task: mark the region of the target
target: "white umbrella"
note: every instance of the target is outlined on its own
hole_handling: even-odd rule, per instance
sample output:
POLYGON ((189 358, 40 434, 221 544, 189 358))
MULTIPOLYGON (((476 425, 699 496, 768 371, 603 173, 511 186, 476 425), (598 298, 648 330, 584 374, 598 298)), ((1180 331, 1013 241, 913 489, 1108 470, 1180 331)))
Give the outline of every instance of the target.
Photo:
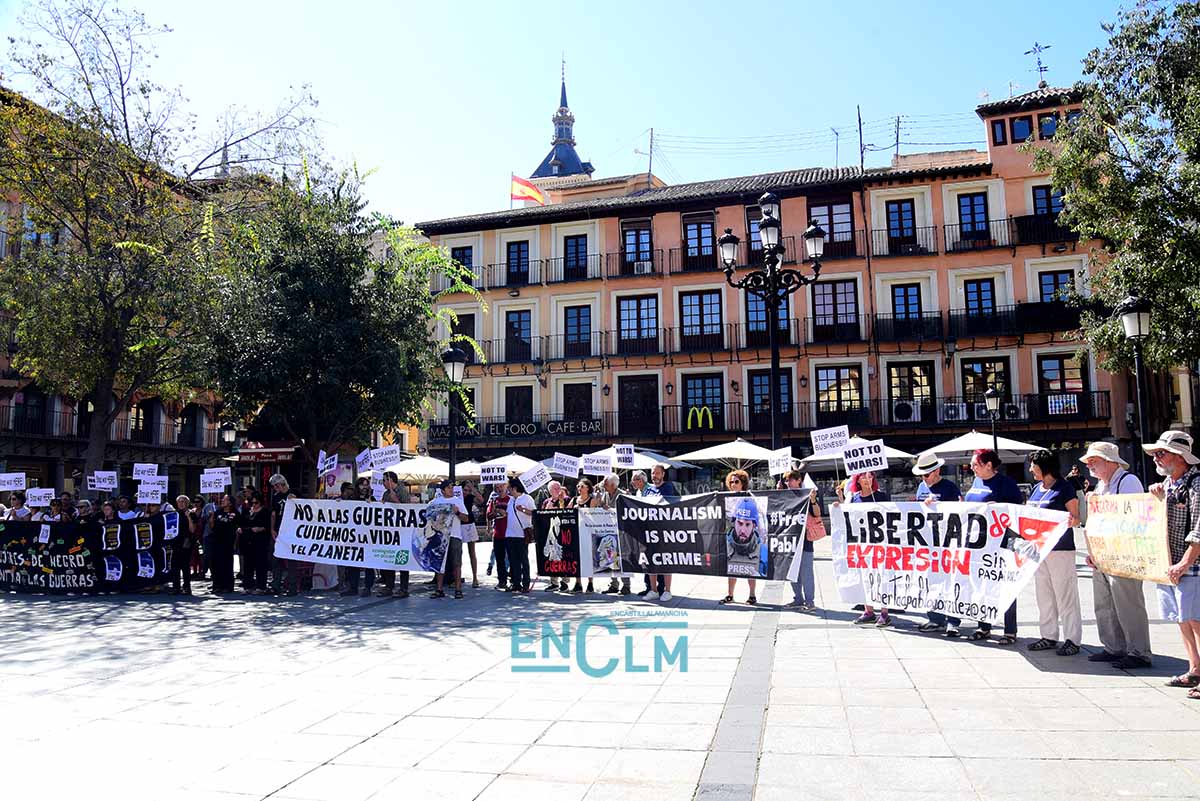
MULTIPOLYGON (((804 469, 812 472, 839 471, 842 465, 842 457, 840 453, 828 453, 819 455, 813 455, 799 461, 799 465, 804 469)), ((915 459, 914 455, 889 446, 885 444, 884 450, 890 466, 893 462, 903 463, 915 459)), ((861 445, 868 441, 860 437, 853 437, 848 442, 847 447, 861 445)))
MULTIPOLYGON (((972 431, 926 450, 952 463, 963 463, 969 461, 973 453, 979 449, 993 449, 993 438, 990 433, 972 431)), ((1022 442, 998 436, 995 441, 999 448, 999 455, 1002 462, 1014 462, 1023 461, 1028 454, 1038 450, 1042 450, 1042 446, 1022 442)))
MULTIPOLYGON (((676 469, 693 469, 697 466, 678 459, 673 459, 656 452, 645 449, 641 449, 635 446, 634 451, 634 463, 632 468, 620 468, 627 469, 650 471, 657 463, 662 463, 676 469)), ((618 469, 616 465, 616 456, 615 447, 611 447, 589 454, 595 456, 608 456, 613 464, 614 470, 618 469)))
MULTIPOLYGON (((507 455, 481 463, 476 467, 490 466, 493 465, 504 464, 509 474, 516 475, 521 475, 539 464, 537 462, 513 452, 507 455)), ((474 475, 478 475, 477 471, 474 475)))
POLYGON ((750 464, 762 461, 769 461, 772 451, 739 438, 732 441, 698 450, 690 453, 679 455, 679 459, 694 462, 716 462, 734 469, 741 469, 750 464))
POLYGON ((456 464, 455 468, 456 476, 463 477, 478 477, 480 474, 480 468, 479 463, 473 460, 469 460, 456 464))
POLYGON ((405 460, 387 468, 385 471, 395 472, 401 482, 419 483, 447 477, 449 473, 449 464, 442 460, 429 456, 420 456, 405 460))

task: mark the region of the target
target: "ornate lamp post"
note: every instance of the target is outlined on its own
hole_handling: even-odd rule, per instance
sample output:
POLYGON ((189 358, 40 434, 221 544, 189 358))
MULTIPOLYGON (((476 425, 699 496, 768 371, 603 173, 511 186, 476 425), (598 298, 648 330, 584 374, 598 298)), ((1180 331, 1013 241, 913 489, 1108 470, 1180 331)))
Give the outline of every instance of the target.
MULTIPOLYGON (((1149 403, 1144 403, 1145 382, 1143 375, 1143 343, 1150 336, 1151 304, 1137 295, 1130 295, 1117 306, 1116 313, 1120 317, 1125 336, 1133 345, 1134 355, 1135 390, 1139 445, 1147 443, 1147 422, 1145 418, 1145 410, 1149 403)), ((1144 454, 1139 447, 1137 451, 1138 477, 1145 481, 1146 474, 1144 454)))
POLYGON ((984 398, 991 422, 991 431, 993 439, 993 450, 999 455, 998 441, 996 429, 996 423, 1000 415, 1000 405, 1002 398, 1001 393, 994 387, 989 387, 984 394, 984 398))
POLYGON ((812 263, 812 276, 807 276, 796 270, 780 268, 784 248, 781 240, 780 203, 776 196, 768 192, 761 196, 759 203, 762 216, 759 222, 759 231, 763 248, 764 269, 750 270, 740 279, 735 277, 739 239, 728 227, 718 241, 727 284, 762 299, 766 308, 771 359, 769 397, 770 413, 771 447, 775 449, 781 448, 780 402, 780 347, 778 334, 779 312, 785 298, 819 278, 826 232, 813 220, 803 235, 807 257, 812 263))
POLYGON ((449 431, 448 440, 449 456, 448 477, 451 482, 455 482, 456 444, 457 433, 456 428, 456 418, 457 410, 454 400, 454 390, 463 381, 467 359, 467 354, 456 346, 452 345, 443 352, 442 357, 446 377, 453 386, 448 393, 448 409, 449 431))

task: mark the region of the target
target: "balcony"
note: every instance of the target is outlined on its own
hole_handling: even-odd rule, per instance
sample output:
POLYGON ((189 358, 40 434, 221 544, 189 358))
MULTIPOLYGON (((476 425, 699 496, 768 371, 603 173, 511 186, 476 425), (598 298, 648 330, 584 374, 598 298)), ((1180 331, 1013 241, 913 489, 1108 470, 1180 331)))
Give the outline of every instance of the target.
MULTIPOLYGON (((484 286, 484 269, 482 265, 465 265, 466 269, 470 271, 471 275, 469 281, 470 285, 477 289, 482 289, 484 286)), ((435 274, 432 279, 431 284, 431 292, 438 293, 448 290, 451 284, 450 278, 443 274, 435 274)))
POLYGON ((1073 243, 1078 241, 1079 235, 1070 229, 1058 223, 1057 214, 1034 214, 1013 217, 1014 243, 1020 245, 1041 245, 1055 243, 1073 243))
POLYGON ((949 332, 951 337, 1002 336, 1015 335, 1019 333, 1016 306, 1003 306, 984 311, 960 309, 951 309, 949 313, 949 332))
MULTIPOLYGON (((1111 418, 1110 395, 1108 391, 1050 392, 1016 395, 1002 401, 999 421, 1011 424, 1032 422, 1045 423, 1106 420, 1111 418)), ((929 423, 945 425, 990 425, 991 418, 982 397, 966 396, 948 396, 936 401, 936 417, 929 423)))
POLYGON ((1081 322, 1081 309, 1070 305, 1063 301, 1021 303, 1017 307, 1017 322, 1020 331, 1024 333, 1071 331, 1079 329, 1081 322))
POLYGON ((668 344, 671 352, 678 353, 720 351, 731 347, 736 341, 735 324, 706 324, 676 327, 665 329, 668 344))
POLYGON ((609 279, 646 276, 661 276, 664 272, 664 264, 663 253, 661 249, 646 251, 624 251, 606 254, 606 274, 609 279))
POLYGON ((863 341, 862 322, 863 316, 858 314, 838 313, 806 318, 806 325, 808 332, 808 343, 813 344, 842 343, 850 343, 863 341))
POLYGON ((662 407, 662 433, 668 434, 695 433, 693 434, 741 432, 745 430, 744 421, 744 405, 734 402, 726 402, 721 404, 703 405, 669 405, 662 407))
POLYGON ((542 282, 542 270, 543 262, 539 260, 522 260, 510 262, 496 263, 487 265, 485 276, 488 288, 511 287, 517 287, 538 284, 542 282))
POLYGON ((1012 247, 1014 243, 1012 232, 1011 218, 1002 219, 970 224, 945 224, 944 240, 946 253, 957 253, 998 248, 1012 247))
POLYGON ((857 231, 837 233, 827 235, 822 258, 822 262, 863 257, 866 251, 865 243, 866 237, 866 230, 857 230, 857 231))
POLYGON ((598 357, 605 355, 607 333, 597 331, 589 334, 575 335, 553 335, 542 337, 542 356, 547 360, 557 360, 581 358, 598 357))
MULTIPOLYGON (((743 323, 737 325, 739 347, 750 348, 769 347, 770 341, 770 333, 766 320, 749 323, 743 323)), ((795 318, 781 318, 778 322, 778 341, 781 346, 796 344, 800 341, 798 334, 800 329, 801 321, 795 318)))
MULTIPOLYGON (((521 421, 509 421, 502 417, 478 418, 471 427, 466 421, 457 421, 456 439, 463 441, 482 440, 541 439, 579 439, 603 437, 612 434, 612 412, 584 418, 559 415, 537 415, 521 421)), ((430 423, 429 439, 439 441, 448 439, 450 430, 449 421, 443 418, 430 423)))
POLYGON ((545 283, 561 283, 601 279, 603 271, 603 256, 599 254, 589 254, 583 257, 550 259, 543 262, 543 276, 545 283))
MULTIPOLYGON (((742 239, 742 243, 739 247, 739 254, 740 268, 753 269, 762 268, 765 264, 764 250, 761 241, 754 241, 748 235, 742 239)), ((783 246, 783 253, 781 257, 781 264, 796 263, 798 252, 796 248, 796 236, 785 236, 780 239, 783 246)))
POLYGON ((942 341, 944 331, 943 320, 940 312, 926 312, 919 314, 900 315, 888 314, 874 314, 873 332, 875 340, 880 342, 925 341, 942 341))
POLYGON ((494 364, 501 363, 515 363, 536 361, 542 359, 542 337, 525 338, 521 337, 508 337, 503 339, 483 340, 478 343, 484 354, 486 362, 494 364))
MULTIPOLYGON (((0 435, 23 437, 77 440, 87 440, 90 430, 91 416, 71 410, 53 412, 32 409, 21 405, 0 405, 0 435)), ((168 418, 153 425, 134 425, 128 417, 117 418, 110 426, 109 438, 111 442, 214 450, 218 448, 218 428, 214 425, 199 426, 168 418)))
POLYGON ((872 255, 879 258, 937 255, 936 226, 910 228, 902 232, 894 232, 889 229, 871 230, 872 255))
POLYGON ((715 243, 696 247, 682 247, 669 249, 669 273, 674 274, 706 272, 715 272, 723 269, 717 256, 715 243))
POLYGON ((619 329, 610 336, 610 355, 622 356, 662 354, 666 352, 665 344, 667 331, 661 329, 637 328, 628 330, 619 329))

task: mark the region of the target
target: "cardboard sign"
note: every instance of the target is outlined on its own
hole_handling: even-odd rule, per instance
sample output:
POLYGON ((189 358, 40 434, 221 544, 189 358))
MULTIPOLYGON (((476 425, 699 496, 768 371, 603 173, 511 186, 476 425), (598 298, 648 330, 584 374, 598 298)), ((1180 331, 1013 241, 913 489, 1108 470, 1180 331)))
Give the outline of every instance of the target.
POLYGON ((384 471, 398 464, 401 460, 401 451, 399 445, 390 445, 380 448, 371 450, 371 469, 374 471, 384 471))
POLYGON ((506 465, 502 462, 491 462, 480 465, 480 483, 486 485, 506 482, 508 478, 506 465))
POLYGON ((26 486, 26 474, 23 472, 16 472, 12 473, 0 473, 0 492, 9 491, 25 490, 26 486))
POLYGON ((861 444, 843 450, 842 456, 847 475, 853 476, 870 471, 887 471, 888 463, 882 439, 874 441, 865 441, 861 444))
POLYGON ((635 453, 633 444, 613 444, 615 455, 614 466, 618 469, 633 469, 635 462, 635 453))
POLYGON ((840 453, 848 443, 850 438, 848 426, 844 425, 823 429, 814 430, 811 434, 814 455, 819 455, 831 453, 840 453))
POLYGON ((99 487, 98 489, 96 482, 96 476, 92 475, 86 476, 86 487, 87 491, 92 492, 98 491, 99 487))
POLYGON ((1133 494, 1101 495, 1092 494, 1088 496, 1087 526, 1084 530, 1088 552, 1097 569, 1107 575, 1155 582, 1159 584, 1172 584, 1166 573, 1171 564, 1166 525, 1166 504, 1147 493, 1133 494))
POLYGON ((27 497, 26 502, 27 506, 33 508, 48 507, 55 496, 55 492, 53 488, 31 488, 26 493, 27 497))
POLYGON ((371 470, 371 448, 366 448, 355 457, 355 466, 357 474, 361 475, 371 470))
POLYGON ((202 473, 200 482, 201 488, 201 493, 205 494, 218 493, 222 493, 231 482, 227 481, 224 475, 217 473, 212 474, 206 473, 202 473))
POLYGON ((530 493, 552 481, 549 471, 544 465, 538 464, 520 476, 520 478, 525 487, 526 492, 530 493))
POLYGON ((104 471, 96 470, 92 477, 95 481, 95 490, 117 491, 118 487, 118 476, 117 471, 104 471))
POLYGON ((769 461, 769 475, 781 475, 789 471, 792 465, 792 451, 791 446, 786 446, 776 451, 772 451, 769 461))
POLYGON ((386 489, 382 475, 373 475, 370 479, 373 499, 376 501, 380 501, 383 499, 386 489))
POLYGON ((561 475, 567 477, 578 478, 581 464, 580 458, 566 454, 555 452, 554 456, 553 471, 561 475))
POLYGON ((166 493, 168 489, 168 476, 155 476, 151 477, 145 477, 141 479, 138 485, 138 490, 156 490, 162 493, 166 493))
POLYGON ((337 453, 326 456, 325 451, 321 450, 318 457, 318 478, 322 478, 330 473, 336 471, 338 464, 338 457, 337 453))
POLYGON ((593 454, 582 456, 582 471, 584 475, 601 476, 606 476, 612 472, 612 459, 608 454, 602 455, 593 454))
POLYGON ((161 504, 163 493, 155 488, 147 488, 140 485, 136 497, 137 504, 161 504))
POLYGON ((158 464, 135 463, 133 470, 133 478, 136 480, 149 477, 154 477, 158 475, 158 464))

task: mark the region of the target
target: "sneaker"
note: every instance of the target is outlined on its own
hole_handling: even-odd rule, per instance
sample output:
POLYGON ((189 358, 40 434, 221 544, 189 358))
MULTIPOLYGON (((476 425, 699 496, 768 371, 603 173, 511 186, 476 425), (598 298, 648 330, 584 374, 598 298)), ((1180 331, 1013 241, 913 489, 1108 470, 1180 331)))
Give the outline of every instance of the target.
POLYGON ((877 621, 877 617, 875 613, 869 613, 865 612, 861 615, 852 621, 852 625, 862 625, 875 624, 877 621))
POLYGON ((651 590, 651 591, 646 592, 643 598, 648 601, 653 601, 658 600, 660 596, 657 592, 651 590))
POLYGON ((660 601, 667 602, 671 600, 673 596, 669 591, 664 591, 660 597, 660 601))
POLYGON ((1089 662, 1117 662, 1125 658, 1125 653, 1113 653, 1103 650, 1087 657, 1089 662))
POLYGON ((650 591, 648 590, 644 590, 637 593, 638 597, 640 597, 644 598, 650 591))
POLYGON ((498 591, 508 591, 508 584, 499 584, 494 588, 498 591))
POLYGON ((816 611, 817 607, 815 603, 810 601, 804 601, 800 607, 800 611, 809 612, 816 611))
POLYGON ((1113 667, 1124 670, 1137 669, 1143 669, 1152 667, 1152 662, 1148 659, 1138 656, 1130 654, 1113 663, 1113 667))
POLYGON ((881 615, 875 625, 878 628, 885 628, 893 626, 893 621, 891 620, 890 615, 881 615))

